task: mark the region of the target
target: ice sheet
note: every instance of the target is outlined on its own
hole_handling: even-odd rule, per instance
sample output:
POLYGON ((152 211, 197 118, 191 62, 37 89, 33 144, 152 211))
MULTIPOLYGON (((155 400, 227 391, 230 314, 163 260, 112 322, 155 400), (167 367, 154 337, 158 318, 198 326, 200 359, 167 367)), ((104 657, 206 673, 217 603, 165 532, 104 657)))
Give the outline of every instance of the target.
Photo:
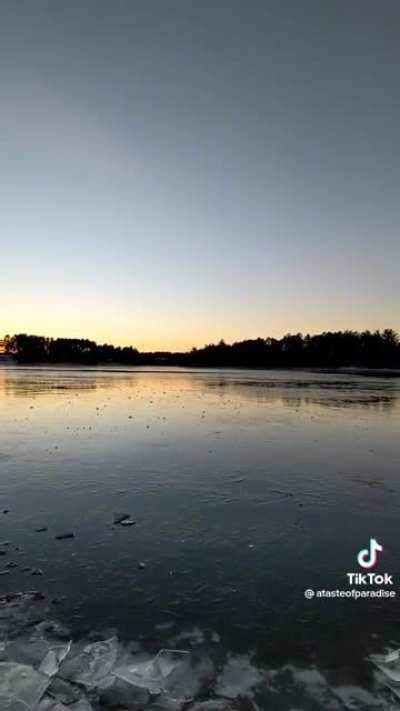
POLYGON ((0 665, 0 705, 1 711, 34 711, 47 688, 49 684, 49 678, 28 665, 23 665, 11 662, 2 662, 0 665))

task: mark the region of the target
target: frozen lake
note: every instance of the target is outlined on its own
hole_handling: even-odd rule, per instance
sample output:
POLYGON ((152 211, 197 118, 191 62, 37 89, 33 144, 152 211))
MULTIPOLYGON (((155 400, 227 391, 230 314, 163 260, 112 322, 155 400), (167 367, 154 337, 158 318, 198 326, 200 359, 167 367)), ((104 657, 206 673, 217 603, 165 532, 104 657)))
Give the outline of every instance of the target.
POLYGON ((252 655, 263 668, 276 669, 288 664, 331 671, 336 683, 370 688, 369 667, 365 660, 369 652, 400 639, 398 602, 391 599, 304 599, 305 588, 332 590, 349 588, 346 572, 360 572, 355 555, 373 536, 385 547, 376 570, 393 575, 395 591, 400 570, 399 500, 400 430, 400 379, 297 371, 195 370, 149 370, 20 368, 0 367, 0 539, 4 553, 0 558, 0 594, 37 589, 58 602, 56 615, 80 638, 102 627, 115 628, 121 640, 142 638, 161 648, 168 638, 194 628, 215 634, 232 654, 252 655), (129 525, 113 523, 124 514, 129 525), (58 540, 63 533, 74 533, 74 537, 58 540))

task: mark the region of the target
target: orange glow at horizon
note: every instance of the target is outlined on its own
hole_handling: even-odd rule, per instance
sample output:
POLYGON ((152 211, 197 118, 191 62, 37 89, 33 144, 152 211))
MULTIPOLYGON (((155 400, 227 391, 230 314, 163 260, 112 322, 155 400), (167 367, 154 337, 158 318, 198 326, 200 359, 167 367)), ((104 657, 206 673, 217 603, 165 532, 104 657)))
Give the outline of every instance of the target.
POLYGON ((160 324, 153 328, 137 324, 136 329, 132 328, 118 329, 109 323, 81 324, 54 324, 46 320, 22 319, 15 322, 2 320, 0 324, 0 354, 2 351, 2 337, 22 333, 44 336, 50 338, 85 338, 95 341, 99 344, 107 343, 116 346, 132 346, 142 352, 159 351, 186 352, 194 348, 200 348, 210 343, 217 343, 222 339, 227 343, 249 339, 272 337, 278 339, 289 333, 315 334, 330 331, 353 330, 357 331, 372 330, 382 330, 389 327, 399 332, 400 330, 394 318, 390 319, 370 321, 366 323, 352 319, 331 319, 324 321, 323 316, 306 324, 298 319, 293 319, 292 323, 279 323, 270 319, 264 325, 259 318, 259 325, 251 328, 245 323, 235 326, 231 317, 217 326, 211 324, 199 324, 197 331, 193 324, 186 324, 182 327, 175 323, 175 328, 160 324))

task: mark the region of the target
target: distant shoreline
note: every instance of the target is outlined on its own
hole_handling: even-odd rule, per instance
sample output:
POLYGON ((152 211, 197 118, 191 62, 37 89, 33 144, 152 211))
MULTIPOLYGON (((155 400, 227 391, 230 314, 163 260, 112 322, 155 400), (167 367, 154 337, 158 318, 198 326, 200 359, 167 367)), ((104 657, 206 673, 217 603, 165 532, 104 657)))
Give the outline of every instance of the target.
POLYGON ((141 352, 132 346, 123 347, 105 343, 99 344, 89 339, 75 338, 51 338, 29 334, 17 334, 13 336, 6 336, 2 342, 2 358, 11 358, 20 365, 75 366, 143 367, 150 366, 156 367, 219 368, 230 368, 258 370, 295 369, 316 369, 337 372, 369 373, 394 374, 400 370, 400 337, 393 329, 388 328, 381 331, 351 331, 325 332, 313 335, 287 334, 280 339, 270 337, 249 339, 228 344, 224 340, 185 352, 158 351, 152 352, 141 352))

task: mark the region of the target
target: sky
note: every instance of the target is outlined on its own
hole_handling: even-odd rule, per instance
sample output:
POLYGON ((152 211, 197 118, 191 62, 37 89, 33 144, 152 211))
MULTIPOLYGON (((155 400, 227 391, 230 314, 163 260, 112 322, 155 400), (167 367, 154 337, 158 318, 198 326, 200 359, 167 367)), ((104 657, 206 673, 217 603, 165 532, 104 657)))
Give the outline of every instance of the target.
POLYGON ((50 336, 88 337, 101 342, 133 345, 142 349, 187 349, 224 338, 227 342, 260 336, 342 329, 400 328, 400 147, 400 2, 394 0, 106 0, 0 0, 0 334, 24 332, 50 336))

